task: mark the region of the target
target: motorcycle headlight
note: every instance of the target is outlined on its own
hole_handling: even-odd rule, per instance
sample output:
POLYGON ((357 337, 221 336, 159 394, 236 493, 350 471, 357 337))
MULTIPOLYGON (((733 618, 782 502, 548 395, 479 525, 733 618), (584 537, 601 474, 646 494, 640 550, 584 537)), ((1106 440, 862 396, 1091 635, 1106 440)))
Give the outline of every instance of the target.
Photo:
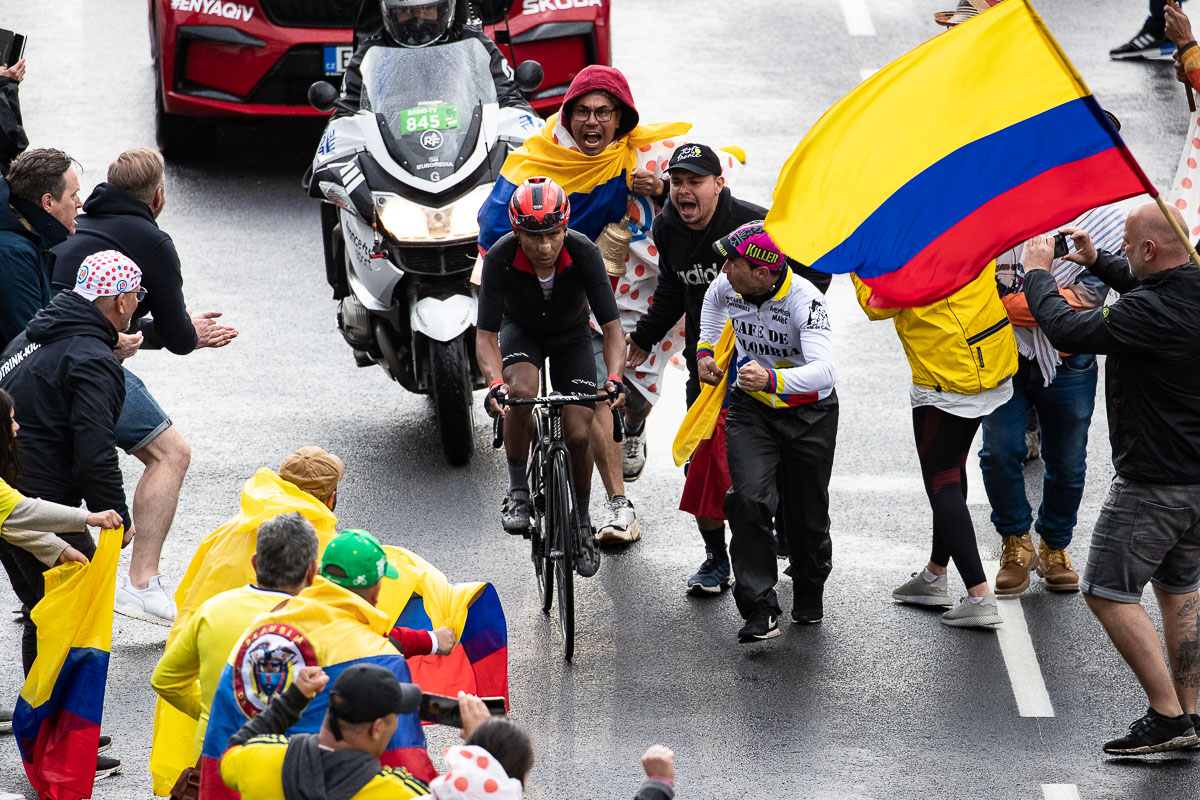
POLYGON ((398 242, 418 242, 423 243, 476 238, 479 232, 477 218, 480 207, 493 190, 491 184, 485 184, 477 187, 456 202, 441 208, 427 208, 395 195, 377 195, 376 199, 378 219, 386 232, 398 242))

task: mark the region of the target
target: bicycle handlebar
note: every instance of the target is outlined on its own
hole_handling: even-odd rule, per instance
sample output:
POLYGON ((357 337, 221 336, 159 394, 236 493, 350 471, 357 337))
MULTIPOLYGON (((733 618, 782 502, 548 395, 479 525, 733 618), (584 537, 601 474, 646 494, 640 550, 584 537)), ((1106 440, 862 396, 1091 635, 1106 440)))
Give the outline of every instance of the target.
MULTIPOLYGON (((508 399, 498 396, 494 399, 502 409, 506 405, 522 406, 529 405, 562 406, 582 403, 606 401, 620 395, 607 393, 588 395, 553 395, 545 397, 521 398, 508 399)), ((613 441, 619 443, 623 441, 625 432, 624 419, 621 409, 613 408, 612 412, 613 416, 613 441)), ((494 449, 499 449, 503 444, 503 415, 497 415, 493 421, 493 432, 492 445, 494 449)))

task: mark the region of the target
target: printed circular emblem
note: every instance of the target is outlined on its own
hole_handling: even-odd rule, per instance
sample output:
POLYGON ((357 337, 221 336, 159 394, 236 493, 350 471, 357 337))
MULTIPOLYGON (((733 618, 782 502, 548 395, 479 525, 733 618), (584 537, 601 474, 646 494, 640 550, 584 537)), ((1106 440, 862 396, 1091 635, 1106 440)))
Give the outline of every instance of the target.
POLYGON ((435 150, 440 148, 444 142, 443 135, 437 130, 428 130, 420 135, 420 142, 423 147, 428 150, 435 150))
POLYGON ((88 276, 88 267, 85 265, 81 265, 77 274, 77 279, 76 281, 77 285, 84 284, 88 276))
POLYGON ((262 712, 274 695, 283 691, 291 684, 295 670, 305 666, 318 666, 311 643, 300 632, 285 624, 271 623, 259 626, 250 632, 240 645, 234 663, 234 696, 239 707, 248 718, 262 712))

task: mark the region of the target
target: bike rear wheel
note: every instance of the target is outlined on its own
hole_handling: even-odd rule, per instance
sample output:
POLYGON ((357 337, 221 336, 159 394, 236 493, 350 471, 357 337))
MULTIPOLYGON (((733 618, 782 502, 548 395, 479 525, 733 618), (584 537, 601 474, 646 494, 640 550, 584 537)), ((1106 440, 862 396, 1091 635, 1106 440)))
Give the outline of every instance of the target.
POLYGON ((550 479, 546 487, 551 550, 554 578, 557 584, 558 614, 560 623, 564 659, 569 661, 573 657, 575 618, 573 583, 575 563, 574 505, 569 458, 565 450, 559 449, 551 453, 551 464, 550 479))

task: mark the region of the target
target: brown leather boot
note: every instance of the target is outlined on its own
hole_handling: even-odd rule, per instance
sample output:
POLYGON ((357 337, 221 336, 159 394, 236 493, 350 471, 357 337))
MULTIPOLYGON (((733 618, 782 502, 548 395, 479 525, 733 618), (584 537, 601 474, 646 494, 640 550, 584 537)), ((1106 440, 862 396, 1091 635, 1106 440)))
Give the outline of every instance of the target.
POLYGON ((1075 592, 1079 590, 1079 577, 1073 567, 1067 551, 1050 549, 1043 539, 1039 544, 1039 553, 1037 573, 1045 579, 1045 585, 1047 590, 1059 592, 1075 592))
POLYGON ((1030 570, 1038 565, 1038 557, 1033 546, 1030 533, 1019 536, 1013 535, 1003 537, 1003 546, 999 569, 995 581, 995 593, 999 595, 1012 595, 1021 593, 1030 586, 1030 570))

